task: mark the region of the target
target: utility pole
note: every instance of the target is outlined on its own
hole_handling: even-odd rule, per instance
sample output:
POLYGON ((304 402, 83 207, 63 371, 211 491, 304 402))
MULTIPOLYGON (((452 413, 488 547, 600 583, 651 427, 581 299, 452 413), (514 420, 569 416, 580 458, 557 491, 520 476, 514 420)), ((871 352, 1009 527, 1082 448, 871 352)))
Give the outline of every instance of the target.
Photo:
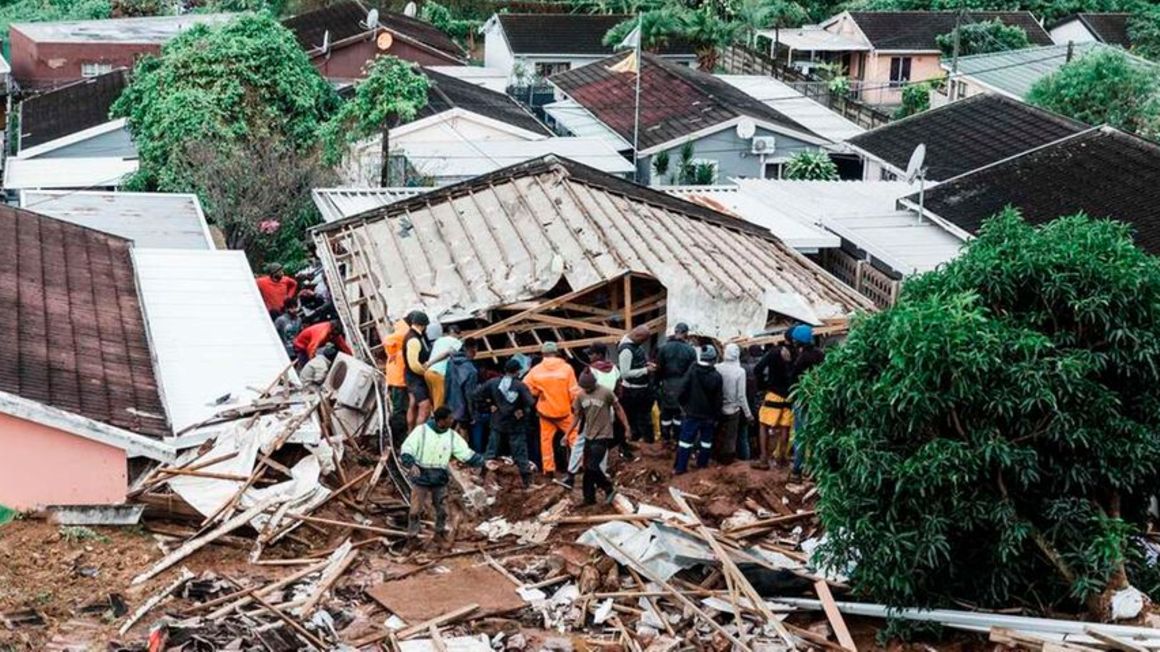
POLYGON ((1067 46, 1066 59, 1065 63, 1069 63, 1072 61, 1074 53, 1074 41, 1069 40, 1067 46))
POLYGON ((961 24, 965 11, 965 0, 960 3, 959 11, 956 16, 956 21, 953 36, 953 43, 952 64, 951 77, 953 78, 958 73, 958 62, 960 54, 961 38, 960 32, 961 24))

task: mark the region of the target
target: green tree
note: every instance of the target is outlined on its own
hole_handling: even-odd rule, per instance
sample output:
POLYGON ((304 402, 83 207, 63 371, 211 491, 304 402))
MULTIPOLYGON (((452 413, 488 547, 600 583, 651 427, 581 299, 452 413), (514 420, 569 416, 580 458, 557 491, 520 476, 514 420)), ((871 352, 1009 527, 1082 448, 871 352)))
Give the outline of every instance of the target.
POLYGON ((927 83, 912 83, 903 87, 901 93, 901 105, 895 110, 894 118, 899 119, 925 111, 930 108, 930 98, 931 86, 927 83))
POLYGON ((809 180, 830 181, 839 180, 838 167, 826 152, 819 150, 804 150, 794 154, 785 165, 784 178, 792 180, 809 180))
POLYGON ((269 15, 241 15, 220 26, 197 25, 164 46, 160 57, 146 57, 137 65, 130 85, 112 107, 114 117, 126 117, 141 159, 136 185, 167 191, 189 191, 194 189, 173 160, 192 141, 206 141, 227 148, 237 143, 269 137, 285 143, 292 151, 307 152, 317 144, 319 127, 338 101, 329 84, 316 71, 291 34, 269 15))
POLYGON ((432 0, 427 0, 422 6, 420 13, 420 19, 431 24, 469 49, 474 49, 474 36, 482 24, 482 20, 455 17, 451 9, 446 6, 432 0))
POLYGON ((1138 55, 1160 63, 1160 6, 1154 5, 1146 8, 1133 15, 1129 20, 1128 31, 1132 44, 1132 52, 1138 55))
POLYGON ((1107 591, 1126 585, 1125 564, 1137 551, 1131 535, 1145 529, 1147 500, 1160 480, 1160 324, 1160 260, 1135 247, 1127 224, 1073 215, 1033 228, 1010 209, 989 220, 954 262, 908 281, 894 307, 856 320, 845 343, 802 381, 797 391, 809 414, 802 437, 819 491, 818 510, 829 537, 816 558, 825 566, 845 570, 860 597, 896 607, 928 607, 964 601, 986 608, 1019 604, 1032 609, 1084 605, 1101 617, 1107 591))
MULTIPOLYGON (((911 10, 956 11, 960 9, 971 11, 1009 11, 1024 10, 1030 12, 1047 23, 1081 12, 1131 12, 1147 5, 1148 0, 852 0, 843 5, 850 10, 911 10)), ((833 5, 829 0, 814 0, 822 4, 833 5)))
POLYGON ((746 44, 750 47, 754 47, 758 30, 773 28, 777 30, 789 27, 796 27, 804 24, 810 20, 808 14, 801 4, 788 0, 741 0, 736 9, 735 16, 744 28, 746 44))
POLYGON ((665 177, 669 174, 671 161, 669 152, 662 151, 655 154, 652 159, 652 165, 654 177, 653 185, 660 185, 664 183, 665 177))
POLYGON ((1039 80, 1032 88, 1026 99, 1031 103, 1089 124, 1106 124, 1146 136, 1160 133, 1160 77, 1154 69, 1130 60, 1123 52, 1114 50, 1092 51, 1066 64, 1054 73, 1039 80))
POLYGON ((9 54, 9 28, 12 23, 75 20, 102 19, 111 17, 113 8, 111 0, 17 0, 8 2, 0 3, 0 39, 5 55, 9 54))
MULTIPOLYGON (((640 14, 639 22, 642 36, 641 45, 642 49, 652 52, 658 52, 676 38, 680 38, 682 31, 681 10, 666 7, 647 11, 640 14)), ((603 37, 603 44, 616 48, 636 27, 638 23, 638 18, 634 17, 625 20, 611 28, 603 37)))
POLYGON ((392 56, 379 56, 369 65, 366 77, 356 85, 354 97, 346 101, 331 121, 325 127, 326 161, 331 164, 337 163, 346 152, 350 144, 378 134, 382 136, 381 185, 388 186, 390 181, 389 128, 394 122, 410 120, 426 105, 429 80, 412 64, 392 56))
POLYGON ((711 73, 716 71, 720 50, 736 41, 744 28, 740 23, 723 18, 706 8, 683 10, 680 14, 681 25, 680 30, 681 38, 690 43, 695 52, 700 70, 711 73))
MULTIPOLYGON (((1017 26, 1008 26, 998 20, 990 20, 962 24, 959 28, 959 55, 963 56, 1013 50, 1030 47, 1031 43, 1025 30, 1017 26)), ((954 55, 955 31, 950 32, 936 37, 936 42, 945 57, 954 55)))

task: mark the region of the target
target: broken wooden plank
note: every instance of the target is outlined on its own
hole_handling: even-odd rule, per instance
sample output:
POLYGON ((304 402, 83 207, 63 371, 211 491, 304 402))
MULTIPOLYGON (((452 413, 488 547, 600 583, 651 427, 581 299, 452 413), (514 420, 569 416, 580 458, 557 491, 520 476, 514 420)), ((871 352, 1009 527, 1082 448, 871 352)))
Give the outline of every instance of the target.
POLYGON ((351 646, 357 649, 376 644, 393 637, 401 641, 426 631, 432 626, 444 625, 455 621, 471 613, 479 608, 479 604, 471 604, 399 631, 390 630, 365 637, 352 643, 351 646))
POLYGON ((824 612, 839 643, 843 648, 852 652, 857 652, 857 647, 840 612, 837 607, 828 585, 824 580, 819 580, 814 583, 815 590, 822 604, 824 612))
POLYGON ((195 576, 187 568, 182 568, 180 577, 150 598, 131 614, 124 624, 119 628, 118 633, 120 636, 124 636, 132 626, 159 604, 180 588, 184 584, 195 576))
POLYGON ((135 577, 131 584, 136 585, 144 582, 162 572, 216 539, 221 537, 246 524, 253 518, 267 509, 280 497, 269 496, 247 510, 231 518, 216 529, 200 537, 190 540, 158 562, 151 568, 135 577))
POLYGON ((352 547, 348 547, 345 553, 328 565, 313 590, 297 613, 303 617, 308 617, 332 585, 342 576, 358 556, 358 551, 352 547))

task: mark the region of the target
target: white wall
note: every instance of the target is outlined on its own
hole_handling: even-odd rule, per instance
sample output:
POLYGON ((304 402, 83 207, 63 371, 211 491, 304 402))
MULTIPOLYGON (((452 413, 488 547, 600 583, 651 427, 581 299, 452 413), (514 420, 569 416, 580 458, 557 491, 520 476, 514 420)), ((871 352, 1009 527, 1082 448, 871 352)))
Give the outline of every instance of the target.
POLYGON ((1050 34, 1054 42, 1058 44, 1065 44, 1069 42, 1083 43, 1086 42, 1093 42, 1097 40, 1088 30, 1081 21, 1077 18, 1061 24, 1050 30, 1050 34))
POLYGON ((498 22, 494 21, 492 26, 486 31, 484 41, 484 66, 504 71, 510 79, 515 64, 515 60, 508 43, 498 22))

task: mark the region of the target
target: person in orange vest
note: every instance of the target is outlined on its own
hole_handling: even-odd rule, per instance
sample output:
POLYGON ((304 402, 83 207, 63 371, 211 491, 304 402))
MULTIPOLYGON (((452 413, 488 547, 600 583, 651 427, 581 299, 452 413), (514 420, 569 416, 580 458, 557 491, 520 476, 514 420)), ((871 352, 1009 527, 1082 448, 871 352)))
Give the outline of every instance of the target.
POLYGON ((403 354, 403 343, 410 326, 406 319, 401 319, 395 322, 394 331, 385 338, 384 349, 386 355, 385 370, 385 375, 388 388, 388 397, 390 408, 390 426, 392 431, 401 437, 406 435, 407 413, 409 405, 405 374, 405 362, 403 354))
POLYGON ((349 355, 353 353, 343 335, 343 327, 337 319, 312 325, 302 330, 294 340, 293 345, 297 361, 296 367, 300 369, 315 356, 318 349, 326 343, 333 342, 340 351, 349 355))
POLYGON ((281 264, 273 263, 267 266, 268 274, 255 278, 261 296, 271 318, 275 319, 284 311, 287 301, 295 297, 298 289, 297 282, 292 278, 285 275, 281 264))
POLYGON ((563 441, 569 436, 575 436, 573 429, 574 418, 572 409, 573 397, 579 393, 577 378, 571 365, 560 356, 557 342, 545 342, 541 349, 544 358, 529 371, 523 381, 537 401, 536 407, 540 422, 540 446, 543 472, 549 477, 553 477, 556 467, 557 452, 563 461, 567 459, 567 447, 574 443, 563 441))

